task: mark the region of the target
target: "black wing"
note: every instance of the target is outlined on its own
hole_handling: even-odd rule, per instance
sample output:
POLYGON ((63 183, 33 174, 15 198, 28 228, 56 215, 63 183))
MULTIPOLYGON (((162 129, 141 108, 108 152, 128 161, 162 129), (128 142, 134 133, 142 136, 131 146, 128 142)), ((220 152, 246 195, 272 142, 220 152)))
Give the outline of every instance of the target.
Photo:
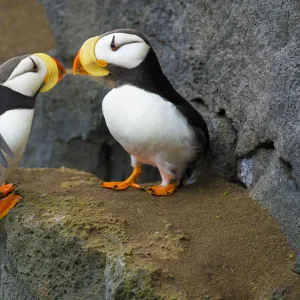
POLYGON ((203 155, 208 151, 209 147, 209 134, 207 126, 205 121, 200 113, 186 100, 174 89, 166 77, 163 74, 160 79, 159 86, 156 92, 168 101, 174 104, 179 112, 185 117, 188 123, 192 129, 195 135, 195 141, 196 155, 192 159, 192 160, 187 162, 187 165, 185 170, 178 179, 179 185, 180 187, 182 185, 184 180, 189 178, 195 170, 196 164, 199 159, 203 155))
POLYGON ((199 148, 199 152, 204 153, 208 150, 209 146, 209 135, 207 126, 205 121, 202 116, 190 103, 185 100, 183 101, 187 102, 182 104, 177 105, 175 104, 177 109, 184 115, 188 123, 192 128, 194 132, 197 139, 198 145, 195 145, 199 148))
POLYGON ((190 161, 188 161, 185 169, 178 179, 178 186, 181 187, 187 179, 191 177, 196 167, 197 162, 203 154, 204 155, 208 150, 209 148, 209 136, 208 129, 206 123, 200 113, 188 102, 184 99, 186 103, 182 105, 176 105, 177 109, 186 117, 187 121, 193 130, 196 138, 195 146, 197 151, 195 157, 190 161))

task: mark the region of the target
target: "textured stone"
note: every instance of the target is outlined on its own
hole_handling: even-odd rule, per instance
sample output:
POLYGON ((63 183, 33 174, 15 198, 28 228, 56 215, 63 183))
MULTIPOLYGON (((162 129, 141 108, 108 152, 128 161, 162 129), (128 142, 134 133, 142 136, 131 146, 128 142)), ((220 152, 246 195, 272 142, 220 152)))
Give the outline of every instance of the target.
MULTIPOLYGON (((300 226, 299 219, 300 213, 299 190, 297 182, 294 175, 294 171, 291 167, 291 165, 275 154, 274 154, 265 170, 254 187, 251 192, 251 196, 260 202, 263 206, 267 207, 271 215, 275 216, 280 222, 283 232, 288 238, 293 248, 298 249, 298 254, 300 247, 300 226)), ((295 264, 295 271, 300 273, 299 264, 299 255, 295 264)))
MULTIPOLYGON (((198 1, 194 0, 184 1, 123 1, 121 6, 118 1, 112 0, 99 1, 41 0, 45 5, 51 28, 57 42, 58 52, 63 59, 70 63, 83 41, 87 38, 112 29, 128 27, 137 29, 146 34, 157 54, 164 71, 177 90, 189 100, 195 99, 201 104, 209 127, 212 141, 212 169, 215 173, 231 178, 242 172, 239 167, 245 168, 244 159, 249 159, 250 165, 246 165, 249 181, 247 185, 254 188, 253 195, 262 203, 270 207, 272 213, 278 217, 292 244, 299 246, 297 235, 292 228, 298 228, 299 218, 294 209, 298 207, 300 196, 299 190, 300 178, 300 136, 299 65, 300 42, 299 44, 300 10, 299 3, 295 0, 282 1, 276 0, 256 1, 252 0, 234 1, 198 1), (267 148, 266 160, 272 162, 268 165, 264 159, 263 148, 267 148), (294 179, 288 179, 291 172, 294 179)), ((63 97, 69 97, 67 89, 63 97)), ((99 137, 104 133, 99 129, 99 137)), ((49 150, 46 155, 54 155, 49 150)))
POLYGON ((219 116, 208 110, 206 106, 194 100, 192 104, 202 115, 207 123, 210 135, 210 150, 207 156, 200 160, 198 165, 199 165, 198 171, 199 175, 207 175, 209 172, 217 175, 225 177, 228 179, 235 180, 236 176, 236 157, 235 153, 237 137, 236 132, 230 120, 224 116, 219 116))
POLYGON ((240 172, 238 175, 241 181, 245 183, 248 188, 253 188, 262 175, 266 173, 268 170, 270 162, 273 156, 276 155, 276 151, 274 150, 274 146, 268 144, 268 148, 261 148, 256 151, 251 155, 242 159, 239 159, 238 164, 238 168, 240 172))
POLYGON ((43 299, 78 300, 87 299, 91 300, 108 299, 142 299, 157 300, 162 299, 159 292, 154 289, 154 282, 159 273, 158 268, 152 263, 145 261, 141 264, 141 259, 133 259, 132 248, 128 243, 128 234, 125 228, 125 219, 114 215, 110 212, 104 213, 106 209, 103 205, 104 198, 91 192, 90 196, 86 196, 90 190, 102 191, 97 185, 98 179, 86 173, 66 169, 48 171, 42 170, 23 170, 22 173, 32 182, 39 178, 39 183, 26 187, 26 192, 21 191, 27 202, 19 206, 19 214, 10 216, 0 222, 0 262, 1 266, 0 281, 0 300, 34 300, 43 299))

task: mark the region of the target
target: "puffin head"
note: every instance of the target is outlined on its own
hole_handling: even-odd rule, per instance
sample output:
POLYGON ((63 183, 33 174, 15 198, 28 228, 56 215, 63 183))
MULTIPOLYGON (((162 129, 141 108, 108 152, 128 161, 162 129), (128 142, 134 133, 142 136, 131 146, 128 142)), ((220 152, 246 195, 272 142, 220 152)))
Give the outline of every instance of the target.
POLYGON ((105 76, 110 73, 118 77, 121 73, 128 72, 137 68, 143 63, 150 52, 154 53, 147 39, 138 31, 130 29, 118 29, 120 30, 111 31, 99 36, 94 37, 86 40, 78 52, 73 65, 73 74, 85 74, 95 76, 105 76))
POLYGON ((46 92, 53 88, 66 74, 66 71, 62 64, 52 57, 43 53, 36 53, 36 54, 21 56, 13 58, 0 66, 1 77, 0 78, 0 83, 5 86, 15 91, 27 96, 33 97, 39 92, 46 92))

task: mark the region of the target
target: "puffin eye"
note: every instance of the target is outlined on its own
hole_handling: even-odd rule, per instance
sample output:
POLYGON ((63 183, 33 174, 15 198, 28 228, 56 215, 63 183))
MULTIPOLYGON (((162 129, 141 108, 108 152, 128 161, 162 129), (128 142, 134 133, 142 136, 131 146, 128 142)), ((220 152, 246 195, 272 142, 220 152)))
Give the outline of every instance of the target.
POLYGON ((31 60, 33 64, 33 72, 35 72, 35 74, 38 70, 38 68, 36 64, 32 58, 30 57, 29 57, 31 60))
POLYGON ((110 45, 112 51, 116 51, 118 48, 115 44, 115 36, 113 36, 112 41, 110 45))

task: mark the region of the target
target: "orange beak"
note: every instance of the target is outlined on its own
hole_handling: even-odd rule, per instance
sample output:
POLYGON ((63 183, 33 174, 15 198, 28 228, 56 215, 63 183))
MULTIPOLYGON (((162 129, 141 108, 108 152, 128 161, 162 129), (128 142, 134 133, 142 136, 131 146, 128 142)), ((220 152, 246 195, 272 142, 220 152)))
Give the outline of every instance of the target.
POLYGON ((61 81, 66 75, 67 73, 63 65, 56 59, 52 57, 52 58, 56 63, 58 70, 58 76, 57 83, 61 81))
POLYGON ((73 65, 73 72, 74 76, 76 74, 88 75, 88 74, 84 69, 80 61, 80 54, 81 50, 79 50, 74 60, 73 65))

